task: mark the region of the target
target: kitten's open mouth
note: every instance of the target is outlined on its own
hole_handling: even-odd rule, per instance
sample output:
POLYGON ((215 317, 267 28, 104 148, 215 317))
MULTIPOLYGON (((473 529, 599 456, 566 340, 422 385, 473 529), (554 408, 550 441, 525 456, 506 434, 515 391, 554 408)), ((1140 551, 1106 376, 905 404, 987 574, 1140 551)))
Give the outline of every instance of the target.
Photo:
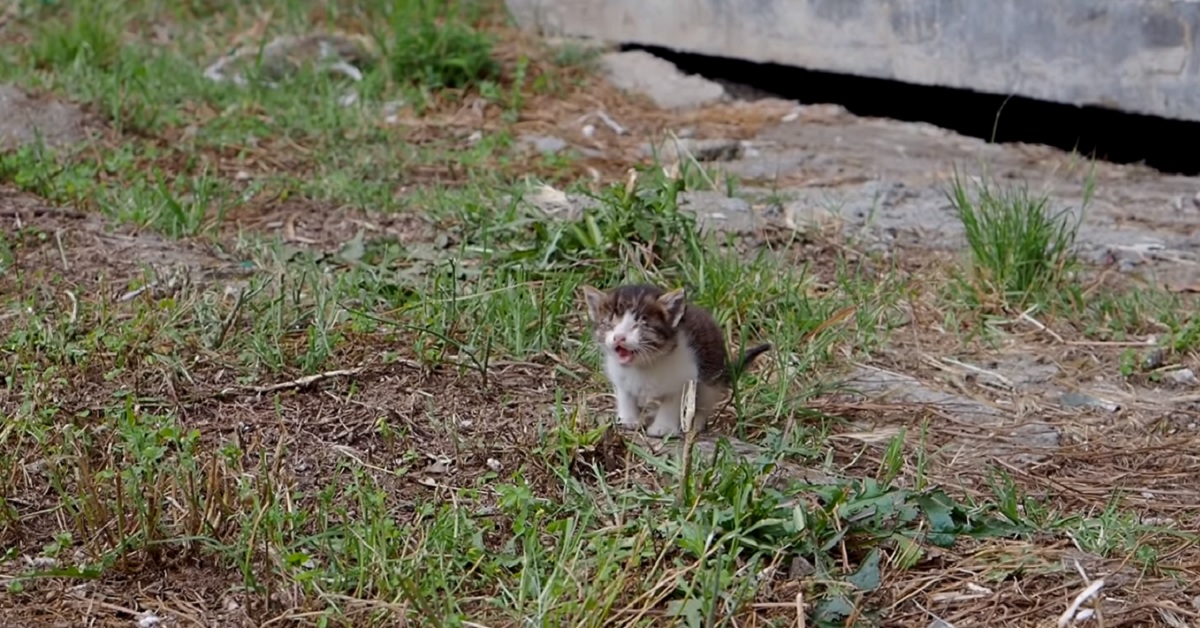
POLYGON ((634 352, 623 346, 618 346, 614 348, 617 355, 619 362, 623 364, 627 364, 633 361, 634 356, 634 352))

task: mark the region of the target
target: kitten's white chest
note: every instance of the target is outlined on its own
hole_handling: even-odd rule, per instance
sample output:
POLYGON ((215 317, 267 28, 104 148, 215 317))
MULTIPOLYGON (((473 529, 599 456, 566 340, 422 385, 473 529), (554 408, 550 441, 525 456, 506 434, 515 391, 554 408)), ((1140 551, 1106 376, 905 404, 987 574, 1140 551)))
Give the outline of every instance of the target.
POLYGON ((685 342, 680 342, 671 352, 651 364, 642 366, 631 366, 621 365, 614 354, 606 352, 605 359, 605 372, 616 390, 631 395, 643 401, 679 394, 689 379, 698 379, 699 371, 692 352, 685 342))

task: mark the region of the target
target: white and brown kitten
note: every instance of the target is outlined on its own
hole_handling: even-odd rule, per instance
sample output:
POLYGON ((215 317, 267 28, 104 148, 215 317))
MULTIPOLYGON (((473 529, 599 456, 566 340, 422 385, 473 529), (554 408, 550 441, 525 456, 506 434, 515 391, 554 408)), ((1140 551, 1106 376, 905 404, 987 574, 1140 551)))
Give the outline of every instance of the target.
MULTIPOLYGON (((704 431, 708 420, 732 385, 732 374, 720 328, 710 314, 701 307, 687 303, 683 288, 667 291, 653 285, 622 285, 606 293, 590 286, 582 287, 595 338, 603 349, 605 373, 614 388, 620 426, 629 429, 642 428, 641 411, 651 400, 660 403, 657 412, 646 431, 649 436, 662 437, 679 433, 682 393, 689 380, 696 380, 696 404, 692 430, 704 431)), ((740 372, 758 356, 771 349, 771 344, 762 344, 747 351, 735 370, 740 372)))

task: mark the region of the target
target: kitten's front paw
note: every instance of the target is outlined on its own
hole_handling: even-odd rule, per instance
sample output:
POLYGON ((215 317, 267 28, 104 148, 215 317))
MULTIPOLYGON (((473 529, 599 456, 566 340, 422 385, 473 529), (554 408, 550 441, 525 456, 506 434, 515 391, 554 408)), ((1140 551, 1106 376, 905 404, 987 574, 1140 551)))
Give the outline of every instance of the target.
POLYGON ((654 421, 646 430, 646 435, 656 438, 664 438, 670 436, 675 436, 679 435, 680 431, 679 425, 669 422, 654 421))
POLYGON ((618 417, 618 426, 622 429, 632 431, 636 431, 643 427, 639 416, 634 416, 632 417, 618 417))

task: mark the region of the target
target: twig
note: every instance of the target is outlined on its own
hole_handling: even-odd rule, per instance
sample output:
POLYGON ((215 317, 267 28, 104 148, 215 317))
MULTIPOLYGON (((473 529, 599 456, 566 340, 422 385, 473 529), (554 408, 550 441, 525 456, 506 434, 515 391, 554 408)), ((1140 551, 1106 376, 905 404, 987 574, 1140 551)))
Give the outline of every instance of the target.
POLYGON ((64 245, 62 239, 62 229, 55 230, 55 239, 62 264, 65 272, 69 273, 71 270, 70 264, 67 258, 64 245))
POLYGON ((77 298, 71 290, 66 290, 65 293, 71 303, 71 309, 68 320, 69 324, 73 325, 77 322, 78 316, 78 311, 79 307, 77 298))
POLYGON ((66 218, 79 219, 83 219, 88 216, 83 213, 75 211, 45 207, 22 208, 21 209, 9 208, 0 209, 0 217, 10 217, 20 219, 24 213, 36 216, 52 215, 66 218))
POLYGON ((1015 390, 1016 386, 1011 380, 999 373, 968 364, 949 357, 942 357, 941 361, 972 371, 976 373, 989 376, 994 378, 1001 383, 1007 388, 1011 390, 1015 390))
POLYGON ((247 297, 245 288, 243 288, 238 291, 236 300, 231 310, 222 322, 217 335, 210 346, 210 350, 218 350, 223 344, 230 328, 237 318, 247 297))
POLYGON ((695 409, 696 385, 695 380, 689 380, 685 386, 682 396, 682 402, 680 418, 680 425, 685 434, 682 456, 680 485, 679 490, 679 500, 681 508, 689 502, 689 493, 692 462, 692 453, 696 438, 696 432, 693 428, 695 409))
POLYGON ((120 295, 115 299, 117 303, 131 301, 147 291, 157 287, 158 283, 157 281, 151 281, 151 282, 133 290, 125 292, 124 294, 120 295))
POLYGON ((363 460, 352 448, 343 445, 331 444, 326 443, 332 450, 341 454, 353 460, 365 468, 370 469, 385 474, 390 474, 394 471, 371 464, 363 460))
MULTIPOLYGON (((1105 585, 1105 580, 1100 578, 1087 587, 1077 595, 1067 609, 1059 618, 1057 624, 1058 628, 1064 628, 1075 620, 1081 620, 1086 618, 1083 613, 1077 614, 1081 605, 1086 601, 1098 593, 1105 585)), ((1086 616, 1090 617, 1092 613, 1087 613, 1086 616)))
POLYGON ((795 607, 797 620, 797 628, 806 628, 806 615, 804 609, 804 605, 803 592, 797 592, 795 600, 795 607))
POLYGON ((1156 343, 1149 339, 1142 341, 1068 341, 1066 344, 1070 346, 1094 346, 1098 347, 1102 346, 1113 347, 1154 347, 1156 343))
POLYGON ((1065 342, 1062 336, 1050 329, 1045 325, 1031 316, 1031 314, 1037 306, 1035 305, 1019 315, 1021 319, 1031 324, 1041 331, 1045 332, 1060 344, 1065 342))
POLYGON ((626 134, 626 130, 606 113, 602 110, 597 110, 595 114, 601 121, 618 135, 622 135, 626 134))
POLYGON ((355 368, 334 370, 301 377, 294 380, 263 386, 240 386, 223 389, 217 396, 225 396, 239 391, 263 394, 289 389, 302 388, 323 380, 339 377, 347 377, 356 375, 364 371, 366 367, 357 367, 355 368))

